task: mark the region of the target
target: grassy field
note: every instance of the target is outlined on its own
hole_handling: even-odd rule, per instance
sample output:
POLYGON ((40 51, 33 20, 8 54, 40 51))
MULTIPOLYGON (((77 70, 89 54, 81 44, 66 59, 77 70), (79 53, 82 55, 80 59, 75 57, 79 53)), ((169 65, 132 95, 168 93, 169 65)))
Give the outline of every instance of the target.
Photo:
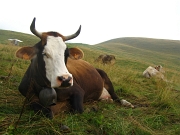
POLYGON ((0 134, 7 135, 60 135, 64 134, 73 135, 149 135, 180 135, 180 53, 180 42, 178 41, 163 40, 139 38, 125 38, 112 40, 93 46, 81 44, 71 44, 67 43, 69 47, 79 47, 84 51, 85 55, 84 59, 96 67, 105 70, 111 79, 115 88, 115 90, 119 97, 127 100, 137 106, 137 108, 133 109, 120 106, 119 104, 113 103, 96 102, 84 105, 84 114, 72 114, 68 112, 62 113, 58 115, 52 120, 46 118, 35 114, 30 110, 28 105, 26 104, 19 122, 15 130, 16 123, 22 110, 25 98, 21 95, 17 89, 20 82, 30 62, 17 59, 14 54, 19 47, 10 44, 7 39, 10 38, 17 38, 24 41, 21 45, 22 46, 35 44, 38 40, 35 36, 9 31, 0 30, 0 134), (161 64, 166 70, 165 76, 168 82, 165 82, 156 78, 147 79, 142 76, 142 72, 150 65, 158 65, 161 64), (104 65, 94 62, 95 60, 100 54, 112 54, 116 56, 116 61, 114 65, 104 65), (65 125, 69 127, 70 131, 61 131, 61 125, 65 125))

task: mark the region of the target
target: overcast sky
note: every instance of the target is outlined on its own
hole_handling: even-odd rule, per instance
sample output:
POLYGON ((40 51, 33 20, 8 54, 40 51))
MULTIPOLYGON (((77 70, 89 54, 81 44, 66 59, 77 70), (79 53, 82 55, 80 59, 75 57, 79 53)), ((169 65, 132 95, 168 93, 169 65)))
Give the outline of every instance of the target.
POLYGON ((152 38, 169 39, 180 40, 180 0, 1 0, 0 7, 0 29, 11 30, 26 33, 31 33, 29 28, 32 21, 35 16, 36 18, 36 29, 41 32, 56 31, 64 35, 69 35, 74 33, 79 27, 79 25, 82 25, 82 29, 80 35, 75 39, 71 40, 71 42, 92 44, 96 44, 105 41, 116 38, 125 37, 145 37, 152 38))

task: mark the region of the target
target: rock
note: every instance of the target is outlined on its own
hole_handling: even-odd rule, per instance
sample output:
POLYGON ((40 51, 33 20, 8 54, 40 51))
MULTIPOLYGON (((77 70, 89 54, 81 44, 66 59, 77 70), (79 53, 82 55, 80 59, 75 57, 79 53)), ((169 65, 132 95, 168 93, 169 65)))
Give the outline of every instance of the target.
POLYGON ((65 125, 61 124, 60 127, 60 131, 64 133, 70 133, 71 131, 69 127, 65 125))

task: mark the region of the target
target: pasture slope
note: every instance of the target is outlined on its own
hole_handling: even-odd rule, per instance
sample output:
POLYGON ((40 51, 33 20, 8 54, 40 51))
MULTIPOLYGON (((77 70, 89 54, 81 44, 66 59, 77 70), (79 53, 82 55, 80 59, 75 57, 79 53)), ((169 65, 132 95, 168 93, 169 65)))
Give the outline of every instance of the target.
POLYGON ((39 39, 32 35, 22 33, 3 30, 0 30, 0 134, 5 135, 57 135, 67 134, 70 135, 146 135, 176 135, 180 134, 180 53, 180 41, 175 41, 158 39, 136 38, 121 38, 111 40, 92 46, 79 43, 73 44, 67 43, 69 47, 79 47, 84 51, 85 55, 84 59, 96 67, 105 70, 111 79, 115 88, 115 90, 119 97, 127 100, 134 104, 138 108, 132 109, 123 107, 115 103, 95 102, 84 106, 84 114, 72 114, 68 112, 61 113, 52 120, 47 119, 43 116, 39 116, 30 110, 28 104, 25 104, 21 118, 15 130, 15 127, 20 113, 22 109, 25 98, 18 92, 18 86, 30 62, 17 59, 14 54, 19 47, 10 44, 7 39, 10 38, 17 38, 25 42, 19 45, 23 46, 35 44, 39 39), (158 65, 160 64, 164 67, 166 72, 165 75, 168 82, 165 82, 156 78, 147 79, 142 77, 142 72, 150 65, 158 65), (116 56, 116 61, 114 65, 102 65, 93 61, 101 54, 112 54, 116 56), (61 131, 61 125, 66 125, 71 130, 61 131))

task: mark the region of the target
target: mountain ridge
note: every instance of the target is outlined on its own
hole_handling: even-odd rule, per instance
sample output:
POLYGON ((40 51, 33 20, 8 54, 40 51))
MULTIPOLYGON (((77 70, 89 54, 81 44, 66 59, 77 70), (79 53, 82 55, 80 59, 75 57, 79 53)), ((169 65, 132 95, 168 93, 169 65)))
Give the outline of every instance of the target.
POLYGON ((110 47, 117 46, 122 46, 124 45, 141 49, 153 51, 157 52, 170 54, 174 54, 178 55, 180 51, 180 42, 179 40, 175 40, 159 39, 148 38, 134 37, 126 37, 124 38, 120 38, 112 39, 95 45, 97 46, 102 47, 112 46, 110 47))

